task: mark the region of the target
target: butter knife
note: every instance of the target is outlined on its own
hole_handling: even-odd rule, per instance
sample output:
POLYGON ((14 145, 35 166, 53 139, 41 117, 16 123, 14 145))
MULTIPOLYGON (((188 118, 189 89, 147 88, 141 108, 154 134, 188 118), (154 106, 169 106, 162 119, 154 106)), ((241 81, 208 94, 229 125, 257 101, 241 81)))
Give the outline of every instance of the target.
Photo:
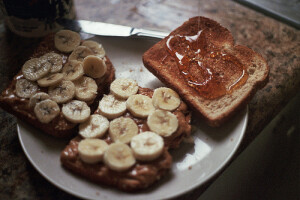
POLYGON ((120 25, 98 22, 83 20, 78 20, 60 19, 62 20, 58 20, 58 24, 59 24, 65 28, 71 30, 78 32, 82 32, 101 36, 105 36, 126 37, 138 37, 149 38, 147 37, 154 38, 162 38, 166 37, 169 33, 162 32, 143 29, 131 27, 120 25))

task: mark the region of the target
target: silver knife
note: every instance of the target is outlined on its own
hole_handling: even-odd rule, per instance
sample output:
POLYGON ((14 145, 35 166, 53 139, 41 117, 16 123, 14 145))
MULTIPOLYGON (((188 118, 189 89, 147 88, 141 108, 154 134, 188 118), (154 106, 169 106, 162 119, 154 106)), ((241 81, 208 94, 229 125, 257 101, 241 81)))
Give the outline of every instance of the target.
POLYGON ((58 23, 65 28, 71 30, 78 32, 82 32, 90 34, 98 35, 103 36, 107 36, 128 37, 145 37, 158 38, 162 38, 166 37, 169 33, 162 32, 143 29, 130 27, 126 26, 113 24, 98 22, 83 20, 78 20, 60 19, 62 20, 58 20, 58 23))

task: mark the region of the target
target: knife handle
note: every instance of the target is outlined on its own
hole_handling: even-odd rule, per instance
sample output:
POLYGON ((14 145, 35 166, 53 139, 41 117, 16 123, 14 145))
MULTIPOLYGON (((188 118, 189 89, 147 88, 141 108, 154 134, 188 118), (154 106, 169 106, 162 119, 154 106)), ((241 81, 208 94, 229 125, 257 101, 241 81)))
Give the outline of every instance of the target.
POLYGON ((162 32, 149 30, 134 28, 131 31, 131 36, 144 37, 161 38, 161 39, 167 37, 169 33, 162 32))

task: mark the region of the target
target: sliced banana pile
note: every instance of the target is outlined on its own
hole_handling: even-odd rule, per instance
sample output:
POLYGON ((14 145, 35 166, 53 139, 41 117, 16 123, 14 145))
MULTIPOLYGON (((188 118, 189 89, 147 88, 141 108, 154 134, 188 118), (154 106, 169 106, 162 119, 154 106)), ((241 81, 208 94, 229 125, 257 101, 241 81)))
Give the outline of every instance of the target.
POLYGON ((79 34, 75 32, 67 30, 61 30, 54 35, 54 44, 56 49, 61 52, 70 54, 67 60, 67 63, 63 64, 63 59, 62 54, 51 52, 45 54, 37 58, 32 58, 24 63, 22 70, 23 78, 17 80, 16 85, 15 92, 18 97, 29 99, 29 107, 33 109, 36 116, 41 123, 50 123, 54 118, 60 114, 62 107, 62 115, 68 120, 73 123, 80 123, 88 119, 90 115, 90 110, 86 102, 91 102, 97 96, 98 86, 93 78, 100 78, 104 76, 107 71, 105 55, 105 51, 101 44, 94 41, 87 40, 82 42, 79 34))
POLYGON ((162 154, 164 147, 164 141, 163 137, 168 137, 178 130, 178 118, 171 112, 180 106, 181 101, 179 96, 176 92, 169 88, 163 87, 154 90, 152 99, 147 95, 137 94, 138 90, 138 85, 136 81, 128 78, 120 78, 113 81, 110 87, 111 94, 105 95, 99 103, 98 109, 96 113, 101 113, 91 115, 88 120, 79 125, 79 133, 84 139, 79 142, 78 150, 79 156, 83 162, 90 163, 95 163, 102 162, 111 169, 117 171, 125 171, 132 167, 136 162, 136 160, 143 161, 151 161, 156 159, 162 154), (139 128, 133 118, 123 116, 126 111, 129 111, 133 117, 144 119, 149 127, 150 131, 143 132, 139 133, 139 128), (108 145, 103 138, 108 137, 112 140, 112 144, 108 145))

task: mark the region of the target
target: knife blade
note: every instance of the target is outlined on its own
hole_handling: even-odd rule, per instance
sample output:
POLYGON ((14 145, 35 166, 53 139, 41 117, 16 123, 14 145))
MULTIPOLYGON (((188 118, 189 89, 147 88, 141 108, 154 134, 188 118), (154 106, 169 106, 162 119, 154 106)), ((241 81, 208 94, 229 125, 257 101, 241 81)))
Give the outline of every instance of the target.
POLYGON ((120 25, 92 21, 82 20, 61 19, 57 21, 60 25, 67 29, 78 32, 82 32, 90 34, 98 35, 103 36, 130 37, 143 37, 162 38, 167 37, 168 33, 137 28, 120 25))

